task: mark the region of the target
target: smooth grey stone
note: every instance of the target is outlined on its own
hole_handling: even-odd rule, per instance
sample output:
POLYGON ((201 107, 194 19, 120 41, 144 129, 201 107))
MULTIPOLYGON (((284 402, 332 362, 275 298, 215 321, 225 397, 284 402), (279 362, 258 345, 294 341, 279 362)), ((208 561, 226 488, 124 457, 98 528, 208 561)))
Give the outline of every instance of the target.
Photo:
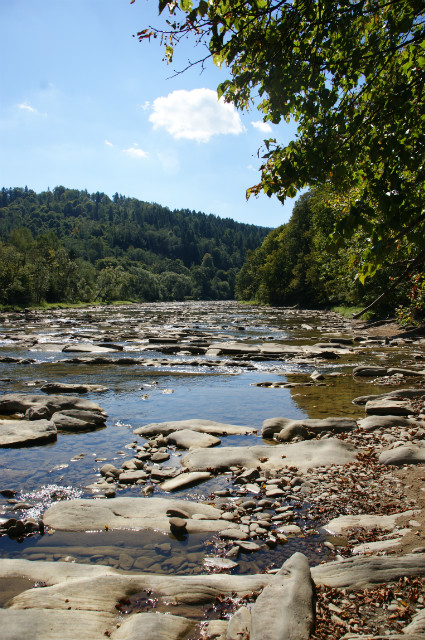
POLYGON ((358 421, 359 428, 365 431, 372 431, 379 428, 404 427, 421 426, 425 426, 425 423, 418 422, 417 420, 400 416, 395 416, 387 415, 383 416, 377 415, 372 415, 358 421))
POLYGON ((139 428, 132 432, 145 437, 161 434, 166 436, 175 431, 186 429, 194 431, 216 435, 243 435, 256 433, 256 429, 248 427, 242 426, 219 423, 211 420, 195 419, 176 421, 158 423, 152 423, 139 428))
POLYGON ((246 607, 240 607, 229 620, 227 630, 226 640, 249 640, 250 636, 251 620, 251 611, 246 607))
POLYGON ((311 569, 312 576, 316 584, 322 584, 332 587, 353 589, 362 588, 368 588, 380 583, 396 582, 402 577, 425 576, 425 554, 406 554, 399 556, 355 556, 339 561, 317 565, 311 569))
POLYGON ((206 448, 219 445, 222 441, 220 439, 214 436, 189 429, 183 429, 170 433, 167 437, 167 442, 175 445, 179 448, 188 449, 202 447, 206 448))
POLYGON ((400 466, 404 464, 421 464, 425 463, 425 444, 419 445, 411 444, 407 444, 388 450, 382 452, 379 456, 379 464, 400 466))
POLYGON ((74 393, 104 392, 108 390, 108 388, 104 386, 95 384, 76 384, 56 382, 50 382, 52 383, 47 383, 40 387, 40 390, 47 394, 74 393))
POLYGON ((256 467, 263 469, 283 469, 287 467, 296 467, 302 471, 318 466, 329 466, 333 464, 341 465, 355 461, 356 450, 353 444, 334 438, 319 440, 313 440, 275 446, 263 445, 247 447, 224 447, 217 449, 199 449, 191 451, 182 458, 182 465, 190 470, 204 470, 214 471, 227 470, 233 466, 256 467))
POLYGON ((356 421, 350 418, 332 417, 321 419, 310 419, 294 420, 282 417, 277 417, 268 419, 263 422, 261 434, 263 438, 272 438, 274 434, 280 432, 284 429, 290 427, 301 427, 316 434, 325 431, 340 432, 351 431, 357 427, 356 421))
POLYGON ((119 474, 118 481, 122 484, 131 484, 136 483, 140 480, 144 480, 149 476, 146 472, 142 470, 129 470, 119 474))
POLYGON ((262 592, 251 609, 251 623, 250 640, 308 640, 314 629, 315 608, 314 601, 314 586, 307 557, 300 553, 294 553, 282 566, 271 582, 262 592))
POLYGON ((48 420, 0 420, 0 448, 15 447, 20 447, 34 445, 47 444, 57 439, 57 429, 54 423, 48 420))
POLYGON ((238 563, 226 558, 217 556, 213 557, 208 557, 204 558, 203 563, 205 566, 210 567, 217 569, 224 570, 230 570, 238 566, 238 563))
POLYGON ((179 640, 190 637, 197 624, 197 620, 191 620, 187 618, 156 612, 151 612, 147 613, 136 613, 124 619, 119 628, 115 630, 112 636, 114 640, 179 640))
POLYGON ((190 472, 188 473, 182 473, 169 480, 166 481, 161 484, 161 488, 163 491, 170 492, 174 491, 206 481, 212 477, 212 474, 208 472, 190 472))
POLYGON ((389 415, 394 416, 398 415, 403 416, 407 416, 415 413, 413 406, 408 400, 401 400, 385 397, 367 401, 365 406, 365 410, 368 415, 389 415))
POLYGON ((33 407, 44 406, 50 409, 52 414, 53 412, 71 409, 78 409, 98 412, 105 414, 99 405, 89 400, 77 397, 62 395, 50 395, 24 394, 14 393, 0 396, 0 414, 23 413, 28 409, 33 407))
MULTIPOLYGON (((59 431, 73 432, 88 431, 93 431, 105 427, 105 420, 100 421, 95 418, 80 418, 71 416, 61 412, 56 412, 51 416, 51 420, 59 431)), ((87 414, 90 412, 83 412, 87 414)))
POLYGON ((138 497, 136 498, 115 498, 107 500, 81 499, 57 502, 47 509, 44 515, 44 521, 46 525, 58 530, 77 531, 104 530, 106 525, 110 530, 121 529, 138 530, 155 529, 167 532, 169 528, 169 520, 165 513, 171 508, 185 509, 191 517, 187 522, 188 533, 220 531, 229 527, 229 523, 221 519, 221 511, 211 506, 200 503, 167 498, 150 498, 138 497), (203 520, 192 518, 197 513, 205 515, 207 519, 203 520))

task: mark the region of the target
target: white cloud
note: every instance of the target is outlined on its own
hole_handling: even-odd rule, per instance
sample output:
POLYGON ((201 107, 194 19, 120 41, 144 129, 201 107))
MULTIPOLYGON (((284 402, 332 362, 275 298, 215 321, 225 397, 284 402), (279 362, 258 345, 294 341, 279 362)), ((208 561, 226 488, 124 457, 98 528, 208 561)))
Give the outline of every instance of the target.
POLYGON ((109 141, 105 139, 104 144, 110 147, 111 147, 115 146, 109 141))
POLYGON ((251 121, 252 126, 261 131, 266 133, 270 133, 272 130, 271 126, 266 122, 260 121, 251 121))
POLYGON ((142 105, 140 105, 142 110, 146 111, 147 110, 150 108, 151 104, 149 101, 145 101, 142 105))
POLYGON ((32 113, 36 114, 40 113, 35 108, 26 103, 21 103, 23 104, 18 104, 18 108, 22 110, 26 110, 32 113))
POLYGON ((153 111, 149 118, 155 129, 164 128, 176 139, 188 139, 200 142, 208 142, 213 135, 222 134, 240 134, 244 130, 238 113, 232 105, 225 103, 222 99, 218 100, 216 91, 204 88, 189 91, 183 90, 176 90, 166 96, 156 98, 153 103, 153 111))
POLYGON ((147 158, 149 155, 149 153, 140 149, 136 147, 138 146, 134 146, 127 149, 123 149, 123 152, 126 153, 131 156, 137 158, 147 158))

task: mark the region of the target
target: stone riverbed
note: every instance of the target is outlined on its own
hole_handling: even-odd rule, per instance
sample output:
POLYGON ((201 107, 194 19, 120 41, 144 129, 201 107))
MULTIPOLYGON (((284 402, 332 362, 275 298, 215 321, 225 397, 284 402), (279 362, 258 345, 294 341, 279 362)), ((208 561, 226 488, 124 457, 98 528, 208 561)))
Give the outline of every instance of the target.
POLYGON ((425 540, 424 523, 425 455, 425 333, 402 330, 390 322, 368 324, 347 320, 332 312, 246 306, 230 302, 148 304, 2 314, 0 321, 0 568, 2 637, 9 640, 24 636, 36 639, 110 638, 254 640, 296 638, 425 637, 425 540))

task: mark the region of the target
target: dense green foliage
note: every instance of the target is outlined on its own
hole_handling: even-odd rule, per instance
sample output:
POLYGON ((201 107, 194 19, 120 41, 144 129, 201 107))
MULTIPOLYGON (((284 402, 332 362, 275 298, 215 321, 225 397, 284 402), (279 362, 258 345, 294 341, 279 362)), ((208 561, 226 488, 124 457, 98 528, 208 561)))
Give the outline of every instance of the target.
POLYGON ((258 247, 270 229, 258 227, 187 210, 172 211, 162 206, 115 194, 112 199, 102 193, 91 193, 59 187, 39 194, 26 188, 1 189, 0 198, 0 304, 30 304, 43 302, 113 300, 133 299, 141 301, 199 299, 228 299, 233 297, 235 277, 244 260, 246 251, 258 247))
MULTIPOLYGON (((231 76, 218 87, 218 94, 238 108, 245 109, 256 103, 265 121, 275 122, 295 120, 298 125, 296 138, 287 144, 273 138, 265 141, 260 182, 248 190, 248 195, 264 192, 283 201, 305 187, 329 185, 346 200, 345 214, 333 220, 337 228, 328 227, 338 246, 349 255, 354 245, 360 253, 354 272, 362 283, 373 277, 380 281, 388 279, 390 260, 396 265, 395 281, 412 278, 413 290, 424 272, 425 250, 425 215, 424 210, 425 152, 425 6, 423 0, 223 0, 183 0, 171 2, 158 0, 160 14, 168 7, 168 21, 162 26, 142 30, 138 35, 140 40, 162 35, 167 61, 172 61, 175 44, 191 35, 196 43, 206 45, 207 52, 199 61, 203 65, 210 56, 217 65, 226 65, 231 76)), ((293 299, 296 291, 305 299, 312 274, 299 263, 295 275, 288 280, 287 263, 283 258, 279 268, 271 257, 275 272, 270 271, 267 287, 273 282, 278 291, 260 297, 270 300, 293 299), (283 271, 280 284, 277 276, 280 267, 283 271), (305 278, 306 289, 301 288, 301 278, 305 278)), ((293 245, 293 224, 273 233, 261 250, 276 254, 277 246, 293 245)), ((314 221, 300 223, 303 252, 315 236, 314 221)), ((259 277, 252 267, 253 283, 259 277)), ((258 251, 249 261, 260 260, 258 251)))
MULTIPOLYGON (((363 254, 368 238, 364 230, 358 230, 344 247, 330 251, 330 234, 333 228, 347 216, 351 194, 344 199, 331 191, 329 187, 317 187, 298 199, 288 223, 272 231, 259 248, 248 253, 248 258, 238 275, 236 285, 236 296, 242 300, 251 300, 276 305, 329 306, 339 304, 350 306, 367 305, 389 288, 399 273, 400 267, 389 259, 385 261, 382 268, 373 279, 369 279, 363 284, 358 276, 363 254)), ((409 304, 412 291, 406 283, 385 297, 378 308, 381 313, 394 310, 396 306, 409 304)), ((423 280, 417 280, 415 296, 416 310, 420 316, 422 302, 419 296, 424 294, 423 280)))

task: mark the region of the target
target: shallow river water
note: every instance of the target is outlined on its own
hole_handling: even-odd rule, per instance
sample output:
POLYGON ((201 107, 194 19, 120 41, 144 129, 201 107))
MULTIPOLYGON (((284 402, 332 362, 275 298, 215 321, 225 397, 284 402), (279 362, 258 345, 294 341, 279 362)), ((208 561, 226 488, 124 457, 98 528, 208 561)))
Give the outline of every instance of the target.
MULTIPOLYGON (((44 382, 101 384, 108 388, 106 392, 85 394, 85 398, 98 402, 108 415, 105 429, 84 433, 60 433, 56 442, 41 446, 0 449, 0 488, 17 491, 13 501, 0 496, 1 517, 39 517, 54 500, 97 496, 88 486, 99 480, 99 468, 108 461, 118 467, 132 455, 131 443, 143 444, 146 440, 133 434, 134 429, 149 423, 197 418, 253 427, 260 431, 264 419, 279 416, 290 418, 340 416, 359 418, 363 411, 351 403, 354 397, 380 391, 364 379, 357 381, 350 375, 354 365, 385 363, 386 367, 398 364, 410 356, 408 344, 394 349, 370 342, 362 348, 334 359, 304 357, 268 358, 252 355, 217 355, 205 353, 203 347, 209 343, 235 341, 251 345, 271 343, 309 346, 338 337, 352 338, 359 334, 348 321, 332 313, 244 306, 233 302, 220 303, 199 302, 195 303, 163 303, 42 312, 5 314, 0 321, 0 393, 37 393, 44 382), (81 343, 103 344, 110 341, 124 349, 107 355, 110 361, 123 357, 145 359, 143 364, 88 364, 71 362, 73 357, 94 355, 62 352, 63 346, 81 343), (325 375, 325 381, 318 385, 275 388, 254 386, 264 382, 310 382, 309 376, 316 370, 325 375), (25 511, 12 511, 17 500, 31 504, 25 511), (7 357, 36 360, 28 364, 3 361, 7 357), (44 343, 54 343, 50 350, 35 351, 44 343)), ((212 535, 192 535, 182 540, 161 532, 105 531, 82 533, 48 531, 16 540, 3 535, 0 539, 0 557, 75 561, 105 564, 128 571, 171 573, 198 573, 204 570, 203 561, 213 545, 212 535)), ((304 551, 314 564, 328 557, 323 535, 309 531, 309 535, 291 537, 285 545, 253 554, 241 554, 237 571, 255 573, 273 564, 279 565, 296 550, 304 551)), ((223 474, 195 487, 175 493, 172 497, 193 499, 216 503, 214 492, 229 487, 229 477, 223 474)), ((222 446, 237 446, 263 443, 260 435, 222 437, 222 446)), ((120 488, 118 496, 141 496, 140 484, 120 488)), ((178 465, 182 454, 175 450, 163 467, 178 465)), ((295 522, 305 527, 304 510, 300 505, 295 522)), ((156 484, 153 496, 164 495, 156 484)))

